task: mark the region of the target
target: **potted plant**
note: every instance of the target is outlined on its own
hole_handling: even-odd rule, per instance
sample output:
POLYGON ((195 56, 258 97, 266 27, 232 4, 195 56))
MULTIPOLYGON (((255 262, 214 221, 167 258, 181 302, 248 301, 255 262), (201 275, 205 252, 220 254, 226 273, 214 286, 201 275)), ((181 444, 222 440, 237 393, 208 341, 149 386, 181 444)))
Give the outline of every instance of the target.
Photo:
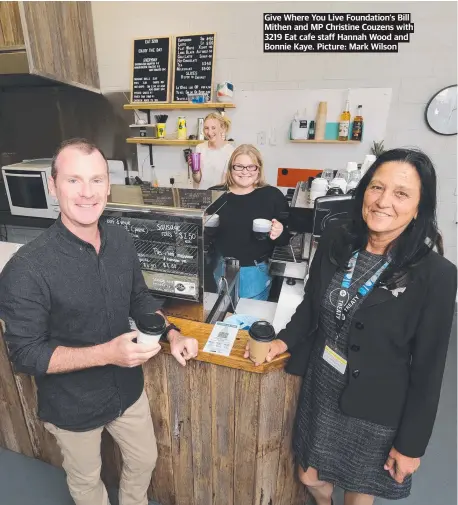
POLYGON ((378 158, 383 152, 385 152, 384 146, 384 142, 383 140, 379 142, 373 141, 373 146, 371 147, 371 151, 373 155, 374 155, 378 158))

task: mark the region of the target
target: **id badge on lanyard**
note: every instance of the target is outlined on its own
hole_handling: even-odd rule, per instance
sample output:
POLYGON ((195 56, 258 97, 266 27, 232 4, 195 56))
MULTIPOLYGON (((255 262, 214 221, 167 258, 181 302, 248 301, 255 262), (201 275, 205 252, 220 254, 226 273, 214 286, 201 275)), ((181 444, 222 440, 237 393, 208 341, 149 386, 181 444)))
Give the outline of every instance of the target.
POLYGON ((389 266, 388 260, 361 286, 353 297, 349 300, 349 290, 355 269, 358 253, 355 253, 350 260, 349 265, 349 270, 345 274, 341 284, 336 305, 335 318, 337 333, 336 339, 333 346, 331 342, 327 341, 325 347, 323 354, 323 359, 339 372, 344 374, 347 366, 347 360, 337 349, 337 341, 346 319, 347 314, 356 302, 371 292, 375 284, 383 272, 389 266))

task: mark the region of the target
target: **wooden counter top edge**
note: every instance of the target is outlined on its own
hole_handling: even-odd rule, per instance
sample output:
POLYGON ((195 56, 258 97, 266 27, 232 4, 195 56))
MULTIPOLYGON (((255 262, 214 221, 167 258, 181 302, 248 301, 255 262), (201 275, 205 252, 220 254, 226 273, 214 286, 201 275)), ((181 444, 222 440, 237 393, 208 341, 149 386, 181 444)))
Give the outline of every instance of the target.
MULTIPOLYGON (((244 371, 263 374, 284 368, 286 362, 289 357, 289 353, 284 353, 280 355, 271 362, 256 366, 248 359, 243 357, 246 344, 249 336, 247 331, 239 330, 230 355, 228 357, 202 351, 213 328, 213 325, 190 320, 172 317, 167 318, 180 328, 182 335, 195 338, 199 344, 199 354, 195 359, 198 361, 223 366, 228 368, 239 369, 244 371)), ((170 347, 168 342, 161 343, 164 352, 170 355, 170 347)))
MULTIPOLYGON (((280 355, 271 362, 256 366, 248 359, 243 357, 248 335, 248 331, 239 330, 230 355, 228 357, 210 353, 203 352, 204 347, 213 328, 213 325, 190 320, 172 317, 167 318, 179 327, 183 335, 195 338, 198 342, 199 346, 199 352, 196 360, 202 362, 255 373, 263 374, 284 368, 286 362, 289 357, 289 353, 284 353, 280 355)), ((170 346, 168 342, 161 342, 162 351, 170 355, 170 346)), ((4 329, 4 323, 0 318, 0 338, 3 338, 4 329)))

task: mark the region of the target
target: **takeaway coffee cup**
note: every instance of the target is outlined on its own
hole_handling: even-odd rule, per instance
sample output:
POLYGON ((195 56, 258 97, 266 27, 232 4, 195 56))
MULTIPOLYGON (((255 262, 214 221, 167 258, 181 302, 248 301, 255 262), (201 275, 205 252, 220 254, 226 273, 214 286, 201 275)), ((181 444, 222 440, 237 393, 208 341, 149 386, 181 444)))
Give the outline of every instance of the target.
POLYGON ((265 362, 270 347, 270 343, 276 338, 275 331, 272 325, 266 321, 260 320, 253 323, 249 330, 249 334, 250 338, 249 342, 250 358, 253 362, 261 364, 265 362))
POLYGON ((266 240, 269 236, 272 226, 272 221, 265 219, 253 219, 253 229, 254 235, 257 240, 266 240))
POLYGON ((166 323, 164 318, 159 314, 153 313, 155 314, 144 314, 136 321, 137 331, 138 329, 137 343, 145 344, 149 344, 158 343, 166 328, 166 323))

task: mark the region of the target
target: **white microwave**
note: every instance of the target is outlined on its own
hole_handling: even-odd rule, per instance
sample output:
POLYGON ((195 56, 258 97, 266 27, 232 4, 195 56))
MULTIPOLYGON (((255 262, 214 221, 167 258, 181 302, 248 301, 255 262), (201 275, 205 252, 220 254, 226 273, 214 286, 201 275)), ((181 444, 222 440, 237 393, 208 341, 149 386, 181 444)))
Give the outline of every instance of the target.
POLYGON ((56 219, 59 215, 60 211, 57 199, 50 194, 48 187, 48 179, 51 175, 51 159, 33 159, 2 167, 2 174, 9 203, 11 214, 14 215, 56 219))

